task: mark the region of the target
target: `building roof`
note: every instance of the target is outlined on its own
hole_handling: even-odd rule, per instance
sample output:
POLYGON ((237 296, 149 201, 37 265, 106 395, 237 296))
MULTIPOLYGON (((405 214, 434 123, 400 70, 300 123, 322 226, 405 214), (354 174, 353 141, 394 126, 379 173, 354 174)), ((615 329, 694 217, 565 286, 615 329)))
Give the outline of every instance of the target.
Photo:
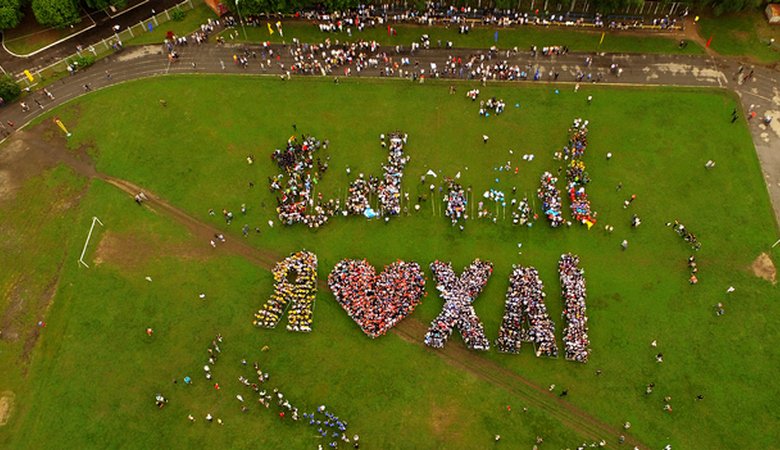
POLYGON ((769 4, 767 8, 771 11, 771 15, 774 16, 780 16, 780 4, 774 3, 776 4, 769 4))

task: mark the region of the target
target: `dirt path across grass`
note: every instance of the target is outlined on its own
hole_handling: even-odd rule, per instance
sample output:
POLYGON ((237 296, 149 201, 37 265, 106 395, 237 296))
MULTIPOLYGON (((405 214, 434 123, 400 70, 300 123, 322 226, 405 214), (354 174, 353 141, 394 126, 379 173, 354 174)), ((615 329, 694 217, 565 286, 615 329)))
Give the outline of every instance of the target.
MULTIPOLYGON (((187 229, 197 242, 202 242, 204 246, 217 234, 222 233, 220 229, 201 221, 171 204, 159 195, 129 181, 99 173, 84 151, 68 150, 63 139, 53 132, 55 127, 48 122, 27 131, 19 133, 12 137, 11 147, 19 149, 13 154, 25 157, 10 158, 11 153, 4 153, 3 169, 16 174, 12 184, 14 190, 28 179, 58 164, 63 164, 86 178, 106 182, 127 194, 127 207, 136 208, 133 197, 140 192, 144 192, 148 199, 141 206, 173 220, 187 229)), ((542 412, 560 422, 588 441, 597 442, 602 439, 613 443, 622 432, 616 427, 610 426, 519 375, 476 353, 468 350, 455 341, 442 350, 433 350, 424 346, 423 339, 427 326, 411 316, 391 331, 410 344, 417 345, 438 356, 454 368, 464 371, 519 398, 525 407, 542 412)), ((265 269, 269 270, 284 256, 253 247, 241 240, 229 237, 214 250, 215 255, 223 254, 238 255, 265 269)), ((36 308, 36 318, 42 321, 59 284, 59 271, 50 281, 36 308)), ((23 360, 28 360, 39 335, 39 327, 32 325, 26 332, 23 360)), ((644 447, 629 437, 629 444, 644 447)), ((327 287, 323 278, 319 287, 325 291, 327 287)))
MULTIPOLYGON (((521 399, 529 409, 540 410, 563 424, 589 441, 597 442, 602 439, 613 443, 622 432, 616 427, 610 426, 519 375, 476 353, 472 352, 453 342, 443 350, 426 349, 456 368, 464 371, 521 399)), ((108 183, 127 194, 128 207, 136 207, 132 199, 138 192, 144 192, 148 199, 142 206, 170 218, 187 229, 197 241, 202 241, 204 245, 222 230, 197 219, 169 203, 160 196, 128 181, 96 172, 92 165, 78 158, 64 157, 69 154, 54 151, 49 162, 57 161, 72 168, 79 174, 108 183)), ((252 247, 241 240, 229 238, 214 250, 215 254, 229 254, 238 255, 265 269, 269 270, 284 256, 252 247)), ((423 347, 423 337, 427 328, 425 324, 414 318, 408 318, 391 331, 409 343, 423 347)), ((628 437, 626 442, 644 448, 640 443, 628 437)), ((323 279, 320 288, 327 289, 323 279)), ((38 334, 33 330, 31 336, 38 334)))
MULTIPOLYGON (((512 394, 526 402, 529 408, 539 409, 590 441, 597 442, 603 439, 609 442, 615 442, 622 431, 616 427, 610 426, 519 375, 476 353, 472 352, 453 342, 442 350, 427 350, 440 357, 450 365, 512 394)), ((166 215, 185 227, 205 245, 215 234, 222 233, 219 229, 209 224, 202 222, 167 202, 161 197, 127 181, 97 173, 97 177, 129 194, 128 203, 132 201, 131 196, 143 191, 149 199, 143 204, 157 213, 166 215)), ((284 256, 255 248, 238 239, 228 238, 225 243, 221 243, 215 251, 219 253, 226 253, 239 255, 269 271, 284 256)), ((415 318, 407 318, 391 331, 407 342, 424 347, 423 339, 427 326, 415 318)), ((646 447, 628 436, 626 443, 642 448, 646 447)), ((320 289, 328 289, 323 279, 320 284, 320 289)))

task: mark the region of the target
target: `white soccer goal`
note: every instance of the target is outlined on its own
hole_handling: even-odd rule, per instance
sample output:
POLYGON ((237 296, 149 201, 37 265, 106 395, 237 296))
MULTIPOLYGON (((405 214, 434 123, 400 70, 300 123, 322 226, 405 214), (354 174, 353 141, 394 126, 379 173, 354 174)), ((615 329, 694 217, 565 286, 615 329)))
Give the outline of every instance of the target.
POLYGON ((91 225, 83 248, 78 262, 85 267, 89 269, 89 265, 86 264, 83 259, 91 237, 95 224, 97 223, 103 226, 103 223, 95 216, 93 216, 91 225))

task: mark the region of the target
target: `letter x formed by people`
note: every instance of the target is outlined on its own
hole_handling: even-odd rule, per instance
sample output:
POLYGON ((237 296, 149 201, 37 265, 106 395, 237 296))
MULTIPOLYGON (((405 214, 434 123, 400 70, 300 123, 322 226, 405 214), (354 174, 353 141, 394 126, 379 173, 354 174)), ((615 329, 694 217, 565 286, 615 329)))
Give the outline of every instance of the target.
POLYGON ((492 263, 476 259, 463 273, 460 277, 456 276, 450 263, 435 261, 430 266, 437 283, 437 288, 445 302, 441 313, 433 320, 425 337, 426 345, 436 348, 443 348, 455 328, 457 328, 468 348, 474 350, 488 351, 490 343, 484 332, 484 327, 477 315, 472 304, 482 291, 492 273, 493 268, 492 263))

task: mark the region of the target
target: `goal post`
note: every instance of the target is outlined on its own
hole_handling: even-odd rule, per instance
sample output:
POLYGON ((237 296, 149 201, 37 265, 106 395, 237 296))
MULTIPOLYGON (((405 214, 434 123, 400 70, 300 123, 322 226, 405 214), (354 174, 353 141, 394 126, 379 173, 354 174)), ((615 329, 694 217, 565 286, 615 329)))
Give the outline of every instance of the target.
POLYGON ((103 223, 95 216, 93 216, 91 225, 87 236, 80 256, 78 260, 79 264, 85 266, 83 267, 89 268, 89 265, 84 262, 84 257, 93 231, 96 223, 102 227, 103 223))

